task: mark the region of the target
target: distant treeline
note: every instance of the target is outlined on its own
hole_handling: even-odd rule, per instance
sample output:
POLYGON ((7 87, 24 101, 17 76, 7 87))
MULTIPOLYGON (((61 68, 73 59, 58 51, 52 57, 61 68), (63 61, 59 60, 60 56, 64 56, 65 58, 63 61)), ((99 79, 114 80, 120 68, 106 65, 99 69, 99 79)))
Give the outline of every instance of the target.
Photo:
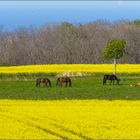
POLYGON ((107 44, 111 39, 125 39, 127 44, 126 46, 126 50, 128 53, 128 55, 117 61, 120 63, 140 63, 140 26, 139 22, 133 22, 123 21, 115 23, 110 23, 103 20, 98 21, 86 24, 73 24, 66 22, 60 24, 52 25, 45 25, 39 28, 32 27, 28 28, 20 28, 11 32, 0 30, 0 65, 15 65, 38 64, 54 64, 65 63, 70 64, 75 63, 112 63, 112 61, 103 60, 102 55, 103 51, 107 44))

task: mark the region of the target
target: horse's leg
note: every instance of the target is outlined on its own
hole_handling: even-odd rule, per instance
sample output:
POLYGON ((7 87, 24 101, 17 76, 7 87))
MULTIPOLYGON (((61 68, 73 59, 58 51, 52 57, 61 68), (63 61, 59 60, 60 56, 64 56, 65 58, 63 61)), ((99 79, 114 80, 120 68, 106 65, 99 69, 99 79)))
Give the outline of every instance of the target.
POLYGON ((69 87, 71 87, 72 83, 71 79, 69 79, 69 87))
POLYGON ((39 87, 40 81, 38 80, 36 80, 36 87, 39 87))
POLYGON ((66 80, 66 88, 68 83, 66 80))
POLYGON ((113 81, 113 86, 114 84, 114 79, 113 81))
POLYGON ((40 87, 40 83, 38 81, 36 84, 37 87, 40 87))
POLYGON ((110 85, 112 82, 112 80, 110 80, 110 85))
POLYGON ((103 81, 103 85, 106 84, 106 80, 104 78, 103 81))
POLYGON ((53 86, 52 85, 50 80, 49 83, 49 87, 53 86))
POLYGON ((60 87, 60 83, 59 80, 57 84, 58 86, 59 87, 60 87))
POLYGON ((48 84, 49 83, 45 82, 47 88, 48 85, 48 84))
POLYGON ((56 87, 58 85, 59 87, 59 82, 57 78, 56 87))
POLYGON ((36 82, 36 87, 38 87, 38 84, 36 82))
POLYGON ((36 81, 36 87, 38 87, 38 83, 36 81))

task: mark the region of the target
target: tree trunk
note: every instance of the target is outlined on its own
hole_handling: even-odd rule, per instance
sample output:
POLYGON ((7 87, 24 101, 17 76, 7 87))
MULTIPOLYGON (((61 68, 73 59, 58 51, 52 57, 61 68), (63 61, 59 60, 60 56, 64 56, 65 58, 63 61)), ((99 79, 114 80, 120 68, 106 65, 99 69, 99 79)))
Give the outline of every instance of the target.
POLYGON ((116 59, 114 57, 114 75, 116 75, 116 59))

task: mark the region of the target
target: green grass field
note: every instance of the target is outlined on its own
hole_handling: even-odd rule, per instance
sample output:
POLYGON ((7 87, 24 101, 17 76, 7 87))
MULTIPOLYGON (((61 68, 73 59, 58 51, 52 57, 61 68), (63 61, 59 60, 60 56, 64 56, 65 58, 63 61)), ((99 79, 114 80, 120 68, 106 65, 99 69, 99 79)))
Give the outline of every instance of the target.
POLYGON ((140 77, 134 76, 129 76, 125 77, 125 80, 121 80, 120 85, 109 85, 109 81, 104 87, 102 84, 102 76, 79 77, 72 77, 72 87, 64 87, 66 86, 60 87, 56 87, 56 76, 52 76, 48 78, 50 79, 52 83, 52 87, 50 88, 45 87, 42 83, 41 87, 37 88, 35 85, 35 78, 31 80, 19 79, 21 80, 12 79, 14 80, 7 80, 5 79, 0 81, 0 99, 14 99, 35 100, 69 100, 78 99, 82 100, 87 99, 97 99, 101 100, 103 99, 112 100, 119 99, 117 100, 125 99, 132 100, 136 100, 140 99, 140 87, 135 87, 134 84, 138 82, 140 82, 140 77))

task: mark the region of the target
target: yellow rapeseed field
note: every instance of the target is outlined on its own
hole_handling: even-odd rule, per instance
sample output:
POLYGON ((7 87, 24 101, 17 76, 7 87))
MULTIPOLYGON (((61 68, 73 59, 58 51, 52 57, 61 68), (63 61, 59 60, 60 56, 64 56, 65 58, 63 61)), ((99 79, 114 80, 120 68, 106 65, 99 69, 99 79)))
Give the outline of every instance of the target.
MULTIPOLYGON (((1 67, 0 68, 0 73, 7 74, 28 73, 26 74, 37 73, 59 73, 70 72, 68 73, 77 72, 94 73, 113 73, 114 69, 114 65, 112 64, 49 64, 47 65, 35 65, 19 66, 1 67)), ((134 73, 135 74, 139 74, 140 72, 140 64, 117 64, 117 73, 125 73, 130 74, 134 73)))
POLYGON ((117 100, 113 101, 101 100, 78 100, 44 101, 38 101, 8 100, 0 100, 0 139, 35 139, 33 138, 40 139, 140 139, 140 101, 133 101, 117 100))

